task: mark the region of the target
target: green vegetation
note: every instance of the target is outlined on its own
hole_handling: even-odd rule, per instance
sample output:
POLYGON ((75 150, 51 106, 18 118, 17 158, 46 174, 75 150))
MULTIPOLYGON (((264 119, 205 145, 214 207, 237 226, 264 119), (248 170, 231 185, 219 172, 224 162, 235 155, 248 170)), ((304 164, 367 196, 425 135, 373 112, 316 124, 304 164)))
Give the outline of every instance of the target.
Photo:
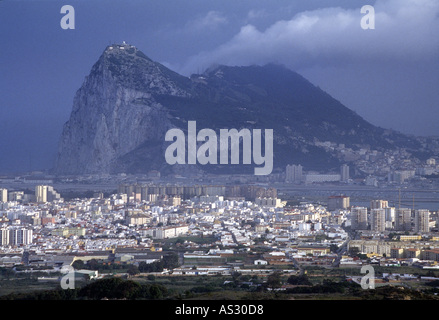
POLYGON ((175 253, 173 252, 169 254, 164 256, 160 261, 156 261, 152 263, 148 264, 144 262, 141 262, 138 267, 139 271, 144 273, 147 272, 160 272, 164 270, 165 268, 167 269, 171 269, 175 268, 179 266, 178 257, 179 256, 175 253))
POLYGON ((303 275, 295 276, 293 275, 288 278, 287 282, 292 285, 304 285, 308 286, 312 285, 312 284, 307 275, 303 275))
POLYGON ((278 271, 275 271, 267 277, 267 287, 268 287, 272 289, 280 288, 282 284, 281 275, 282 274, 278 271))
POLYGON ((302 294, 304 293, 309 294, 311 293, 316 294, 331 294, 335 293, 342 294, 346 294, 350 288, 357 289, 358 285, 346 281, 336 282, 329 280, 325 279, 321 284, 309 285, 309 280, 305 279, 303 282, 307 281, 308 285, 303 286, 299 286, 292 288, 288 288, 286 291, 287 294, 297 293, 302 294))
POLYGON ((39 281, 35 278, 5 279, 0 279, 0 300, 4 296, 12 293, 17 294, 29 294, 35 292, 46 290, 54 290, 59 286, 59 282, 43 282, 39 281))
POLYGON ((127 273, 130 275, 135 275, 139 273, 160 272, 166 268, 171 269, 175 268, 179 266, 178 259, 178 255, 174 252, 170 252, 163 257, 160 261, 156 261, 152 263, 148 264, 144 262, 139 263, 138 267, 134 265, 125 263, 106 263, 100 262, 95 259, 92 259, 86 262, 81 260, 77 260, 73 262, 72 267, 77 270, 83 269, 90 270, 96 270, 100 273, 127 273))
POLYGON ((422 285, 403 288, 392 285, 388 285, 371 290, 364 290, 357 284, 338 275, 340 270, 320 270, 320 274, 314 274, 288 275, 277 271, 264 275, 245 275, 239 272, 235 272, 231 275, 202 276, 142 275, 134 274, 128 279, 111 276, 97 280, 88 280, 79 284, 76 289, 62 290, 58 282, 50 283, 40 283, 34 279, 30 279, 5 282, 23 290, 16 290, 2 291, 1 300, 83 300, 118 299, 138 300, 151 299, 223 299, 236 300, 245 299, 249 300, 270 299, 286 300, 291 299, 347 300, 418 299, 439 299, 433 294, 439 292, 438 281, 422 285))
POLYGON ((189 236, 185 237, 181 236, 180 237, 160 240, 159 244, 165 247, 170 247, 174 245, 176 246, 184 243, 184 241, 193 242, 193 243, 201 245, 206 244, 211 244, 216 241, 216 238, 211 236, 206 237, 196 236, 189 236))
POLYGON ((15 277, 15 272, 10 268, 8 268, 0 267, 0 278, 5 278, 9 280, 10 279, 14 277, 15 277))
POLYGON ((416 276, 433 277, 439 277, 439 270, 435 270, 421 269, 416 267, 410 266, 391 267, 379 266, 374 266, 375 274, 380 276, 384 273, 395 274, 395 273, 402 274, 412 274, 416 276))
POLYGON ((113 299, 128 299, 132 300, 143 299, 161 299, 168 296, 168 290, 163 286, 155 284, 145 284, 141 285, 136 282, 113 277, 99 280, 97 280, 81 288, 64 290, 60 288, 52 290, 43 290, 30 293, 13 293, 0 297, 1 300, 90 300, 113 299))
POLYGON ((95 259, 88 260, 90 261, 85 262, 81 260, 77 260, 73 262, 72 267, 77 270, 85 269, 88 270, 96 270, 100 273, 104 274, 109 273, 126 273, 128 268, 128 264, 110 263, 106 263, 100 262, 95 259))
MULTIPOLYGON (((244 268, 229 275, 176 275, 160 274, 165 269, 172 269, 179 266, 178 252, 164 251, 162 259, 149 264, 142 262, 138 265, 126 263, 106 263, 93 259, 86 262, 78 260, 72 264, 75 269, 97 270, 104 278, 99 280, 83 279, 75 281, 75 290, 62 290, 57 279, 60 273, 47 273, 34 267, 33 272, 17 273, 11 268, 0 268, 0 299, 37 300, 74 300, 119 299, 137 300, 146 299, 308 299, 360 299, 438 299, 435 294, 439 293, 439 281, 426 282, 418 280, 390 281, 378 284, 375 290, 363 290, 358 283, 348 280, 348 276, 362 276, 359 268, 332 268, 320 266, 302 266, 300 272, 292 274, 281 270, 291 266, 280 265, 260 266, 256 269, 266 269, 266 273, 252 274, 245 274, 249 267, 254 268, 249 262, 255 253, 241 253, 229 261, 246 263, 244 268), (36 279, 41 276, 56 278, 40 281, 36 279), (403 290, 394 286, 404 286, 403 290), (155 272, 158 274, 144 274, 155 272)), ((380 276, 384 273, 406 273, 421 276, 439 277, 439 270, 425 270, 411 266, 393 267, 374 266, 376 275, 380 276)), ((173 239, 172 245, 184 244, 183 238, 173 239)), ((25 266, 17 266, 17 270, 26 270, 25 266)), ((196 263, 193 268, 198 268, 196 263)))

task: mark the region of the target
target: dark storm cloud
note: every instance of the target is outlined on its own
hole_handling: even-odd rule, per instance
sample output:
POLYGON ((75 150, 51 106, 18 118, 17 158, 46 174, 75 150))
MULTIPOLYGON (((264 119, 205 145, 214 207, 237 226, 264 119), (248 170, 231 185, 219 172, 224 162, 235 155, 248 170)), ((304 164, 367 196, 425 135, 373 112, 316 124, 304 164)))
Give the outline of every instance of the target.
POLYGON ((437 123, 435 119, 439 118, 439 66, 439 0, 378 0, 373 4, 375 11, 375 30, 363 30, 360 23, 363 16, 360 9, 365 3, 357 2, 355 6, 333 6, 300 11, 289 18, 275 21, 263 28, 256 26, 257 18, 263 19, 268 11, 251 9, 246 16, 250 18, 231 39, 211 50, 206 50, 191 57, 179 71, 186 75, 214 64, 241 65, 280 63, 300 73, 372 123, 385 128, 390 128, 406 133, 420 135, 438 135, 437 123))
MULTIPOLYGON (((322 65, 341 64, 352 62, 357 63, 399 61, 405 63, 437 59, 439 55, 439 38, 437 34, 439 27, 439 2, 432 0, 396 0, 386 1, 380 0, 375 3, 376 23, 376 30, 363 30, 360 25, 362 15, 359 8, 353 9, 345 9, 340 7, 319 9, 299 13, 289 20, 281 20, 274 23, 263 31, 251 24, 247 24, 229 41, 223 44, 214 50, 200 53, 190 58, 181 72, 187 74, 192 72, 201 65, 218 64, 238 65, 259 64, 274 62, 282 63, 294 69, 322 65)), ((249 11, 249 15, 254 15, 253 11, 249 11)))

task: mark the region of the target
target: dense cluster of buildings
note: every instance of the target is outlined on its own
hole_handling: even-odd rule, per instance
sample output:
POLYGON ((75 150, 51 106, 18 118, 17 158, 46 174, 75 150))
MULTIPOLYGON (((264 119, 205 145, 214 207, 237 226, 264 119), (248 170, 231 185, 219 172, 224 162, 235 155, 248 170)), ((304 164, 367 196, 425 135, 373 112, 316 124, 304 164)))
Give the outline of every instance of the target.
MULTIPOLYGON (((371 200, 369 208, 351 206, 349 196, 330 196, 327 207, 306 202, 295 205, 290 205, 278 198, 276 189, 254 185, 221 186, 209 185, 163 185, 150 183, 146 184, 121 184, 116 193, 106 197, 101 193, 96 193, 94 197, 65 201, 51 186, 39 185, 35 188, 34 201, 10 199, 8 190, 0 188, 0 253, 3 258, 22 256, 29 253, 42 264, 63 260, 70 263, 79 257, 83 259, 100 256, 110 257, 110 253, 128 249, 139 253, 126 253, 120 261, 138 263, 144 258, 150 262, 157 258, 145 258, 150 252, 160 252, 160 248, 166 239, 190 236, 210 239, 209 243, 199 244, 187 240, 179 244, 188 251, 181 257, 182 263, 201 265, 212 264, 218 267, 233 260, 235 265, 239 265, 236 259, 229 258, 238 252, 251 252, 256 247, 264 247, 263 254, 251 255, 251 261, 239 262, 260 265, 290 265, 295 263, 334 266, 338 256, 337 248, 347 247, 368 254, 375 254, 396 259, 410 257, 421 259, 426 258, 439 261, 438 241, 431 230, 436 227, 437 219, 427 210, 389 207, 386 200, 371 200), (361 239, 352 239, 346 230, 348 226, 360 235, 361 239), (399 236, 398 241, 389 238, 389 231, 399 236)), ((339 263, 348 261, 344 255, 339 263)), ((347 170, 345 166, 340 170, 347 170)))
MULTIPOLYGON (((46 261, 58 261, 53 256, 66 255, 81 256, 85 254, 94 255, 98 252, 123 248, 139 248, 156 251, 161 240, 186 236, 206 237, 212 240, 208 247, 216 246, 226 249, 250 248, 255 245, 263 245, 281 254, 253 257, 258 263, 281 264, 291 263, 292 255, 302 258, 314 250, 329 253, 330 244, 341 244, 347 239, 347 235, 340 225, 346 220, 346 213, 338 211, 334 213, 329 212, 322 206, 303 204, 293 207, 285 207, 285 202, 276 197, 276 189, 254 186, 222 187, 210 186, 188 187, 150 185, 119 185, 119 192, 105 199, 101 193, 92 198, 65 201, 51 188, 35 187, 35 194, 41 201, 37 202, 15 201, 0 201, 0 214, 2 242, 0 246, 0 253, 4 255, 22 255, 28 251, 46 261), (326 241, 323 245, 318 237, 326 241)), ((190 243, 185 243, 190 251, 202 249, 206 246, 190 243)), ((217 253, 209 253, 209 258, 215 259, 217 253)))
POLYGON ((413 263, 420 260, 434 261, 439 262, 439 237, 432 237, 429 239, 424 239, 420 236, 410 236, 408 237, 402 236, 394 241, 388 240, 352 240, 349 242, 348 249, 351 250, 354 248, 360 252, 370 255, 383 256, 392 259, 402 260, 406 259, 413 263))
POLYGON ((354 230, 369 230, 381 232, 388 230, 413 232, 418 233, 430 233, 430 228, 436 226, 436 220, 430 218, 430 211, 426 209, 419 209, 413 210, 409 208, 399 208, 389 207, 387 201, 381 200, 375 200, 371 202, 370 209, 363 207, 351 207, 351 228, 354 230))
POLYGON ((11 201, 26 202, 24 203, 32 202, 41 203, 50 202, 58 200, 62 200, 60 194, 54 190, 53 186, 43 185, 36 185, 34 194, 27 194, 23 191, 12 191, 8 192, 8 190, 4 188, 0 188, 0 202, 7 203, 5 202, 11 201))
POLYGON ((423 162, 414 157, 405 149, 400 149, 381 151, 364 148, 355 149, 347 147, 343 144, 339 144, 327 141, 328 142, 316 142, 315 145, 337 156, 341 162, 348 163, 342 165, 339 172, 328 173, 306 172, 301 164, 297 164, 287 165, 285 171, 285 183, 303 183, 308 184, 330 182, 347 182, 355 175, 365 176, 363 183, 369 186, 388 185, 398 185, 413 181, 421 181, 429 177, 439 174, 439 167, 435 158, 430 158, 423 162))
POLYGON ((15 226, 13 227, 4 227, 0 228, 0 246, 17 246, 28 245, 32 243, 33 239, 33 233, 32 229, 28 229, 15 226))
POLYGON ((253 185, 183 185, 169 184, 165 185, 149 184, 139 184, 121 184, 118 188, 118 194, 126 194, 133 197, 137 200, 146 201, 155 201, 158 199, 173 197, 188 199, 195 197, 219 196, 223 196, 229 199, 255 199, 259 197, 262 198, 277 198, 277 190, 274 188, 270 188, 253 185))

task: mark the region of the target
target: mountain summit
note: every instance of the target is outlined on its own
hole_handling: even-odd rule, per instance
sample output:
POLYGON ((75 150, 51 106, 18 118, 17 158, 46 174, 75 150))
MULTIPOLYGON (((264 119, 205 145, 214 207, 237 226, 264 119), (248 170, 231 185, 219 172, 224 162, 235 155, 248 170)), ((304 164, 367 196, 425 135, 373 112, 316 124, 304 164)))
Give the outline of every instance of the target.
POLYGON ((212 68, 201 74, 185 77, 150 59, 135 47, 124 43, 108 46, 93 67, 75 96, 70 119, 65 123, 60 140, 54 173, 60 174, 111 173, 145 173, 151 170, 158 170, 164 173, 179 172, 187 170, 205 170, 211 172, 250 172, 251 168, 247 165, 208 165, 195 167, 179 165, 169 166, 165 161, 165 151, 170 142, 165 142, 165 133, 172 128, 180 128, 187 132, 187 121, 196 121, 199 129, 208 128, 218 131, 222 129, 274 129, 274 167, 284 169, 288 163, 302 164, 306 169, 325 170, 338 167, 340 163, 337 156, 320 147, 317 142, 329 141, 353 147, 391 148, 397 145, 409 148, 418 148, 417 142, 400 134, 374 126, 298 74, 282 66, 276 65, 237 67, 219 66, 212 68))

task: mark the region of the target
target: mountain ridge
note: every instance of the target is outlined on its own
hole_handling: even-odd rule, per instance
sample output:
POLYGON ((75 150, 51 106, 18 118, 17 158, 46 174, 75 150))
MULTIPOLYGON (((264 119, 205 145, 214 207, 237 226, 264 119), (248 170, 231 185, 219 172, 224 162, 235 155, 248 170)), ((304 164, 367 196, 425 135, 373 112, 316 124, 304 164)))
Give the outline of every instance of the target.
POLYGON ((134 46, 113 44, 107 47, 94 65, 75 96, 70 117, 64 126, 60 140, 54 173, 59 174, 109 173, 144 173, 154 169, 166 173, 206 171, 210 172, 249 173, 251 168, 241 165, 210 165, 187 168, 166 165, 164 157, 166 146, 164 135, 171 127, 186 130, 188 121, 197 121, 198 128, 210 128, 216 131, 223 128, 274 129, 274 165, 277 172, 292 163, 301 164, 306 168, 323 171, 337 168, 341 162, 336 156, 315 145, 319 141, 329 141, 354 147, 392 148, 396 146, 416 150, 420 147, 417 140, 391 130, 376 127, 297 73, 279 65, 230 67, 221 65, 207 70, 203 73, 185 77, 152 60, 134 46))

